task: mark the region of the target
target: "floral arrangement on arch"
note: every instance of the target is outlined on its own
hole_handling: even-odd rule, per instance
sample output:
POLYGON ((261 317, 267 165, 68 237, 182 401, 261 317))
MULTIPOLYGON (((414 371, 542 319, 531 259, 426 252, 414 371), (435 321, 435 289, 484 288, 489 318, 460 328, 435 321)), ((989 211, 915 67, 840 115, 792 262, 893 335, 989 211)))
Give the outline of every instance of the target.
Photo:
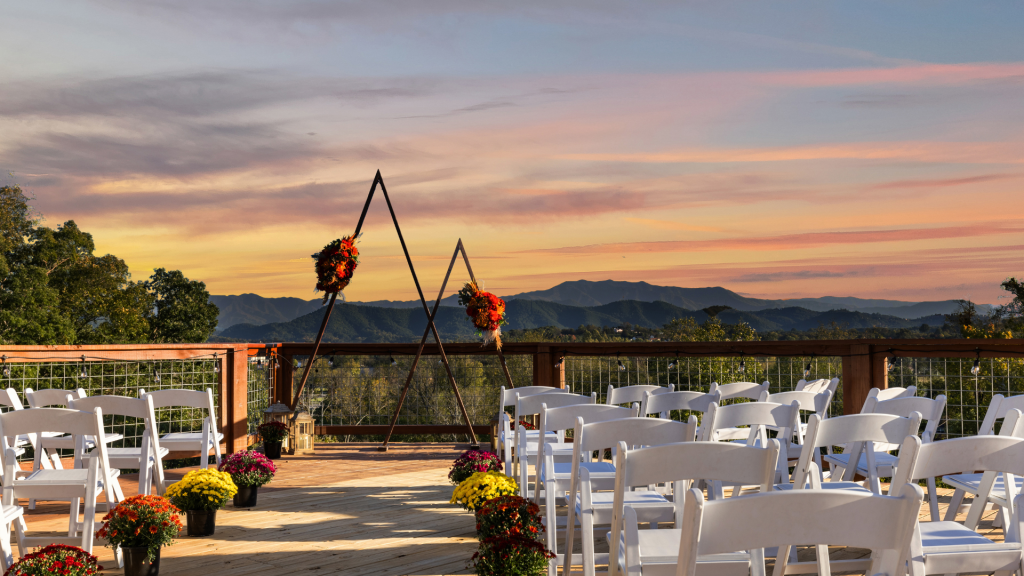
POLYGON ((315 268, 318 280, 315 290, 324 292, 324 303, 328 302, 330 295, 341 292, 350 282, 358 263, 358 250, 355 245, 356 238, 352 236, 347 236, 330 243, 312 257, 315 261, 315 268))
POLYGON ((512 496, 501 496, 488 501, 476 511, 476 528, 478 535, 481 539, 503 536, 523 536, 537 539, 544 531, 544 527, 539 516, 539 505, 519 496, 512 496))
POLYGON ((514 479, 499 472, 488 471, 474 473, 456 487, 449 503, 460 505, 467 510, 474 511, 481 507, 487 501, 501 496, 518 494, 518 484, 514 479))
POLYGON ((237 493, 237 487, 234 483, 229 473, 207 468, 192 471, 188 473, 179 481, 169 486, 164 495, 176 506, 182 510, 215 510, 220 508, 237 493))
POLYGON ((478 552, 472 558, 472 568, 478 576, 541 576, 548 573, 549 560, 555 558, 555 554, 551 553, 544 544, 530 537, 516 536, 498 536, 483 539, 478 552))
POLYGON ((457 485, 461 483, 477 472, 483 472, 492 471, 501 472, 503 465, 497 455, 488 451, 470 450, 463 453, 454 461, 448 476, 451 483, 457 485))
POLYGON ((160 547, 173 544, 173 539, 183 527, 178 517, 181 511, 165 497, 149 495, 138 495, 125 498, 103 518, 104 524, 97 533, 97 537, 106 539, 110 547, 115 550, 119 547, 146 547, 148 552, 147 557, 152 561, 160 547))
POLYGON ((500 326, 507 324, 505 317, 505 301, 493 294, 482 290, 472 281, 466 283, 460 291, 458 300, 459 304, 465 306, 467 315, 471 318, 473 324, 480 332, 483 337, 485 346, 494 340, 499 351, 501 347, 500 326))
POLYGON ((276 473, 276 468, 272 461, 263 454, 249 450, 245 450, 230 455, 222 460, 218 470, 229 473, 236 486, 257 487, 262 486, 270 482, 276 473))
POLYGON ((99 565, 97 557, 78 547, 60 544, 52 544, 37 549, 30 553, 25 555, 5 572, 4 576, 51 576, 57 574, 64 576, 89 576, 98 574, 104 568, 99 565))
POLYGON ((288 425, 282 422, 276 421, 272 421, 261 424, 258 428, 257 432, 264 442, 281 442, 288 437, 289 431, 288 425))

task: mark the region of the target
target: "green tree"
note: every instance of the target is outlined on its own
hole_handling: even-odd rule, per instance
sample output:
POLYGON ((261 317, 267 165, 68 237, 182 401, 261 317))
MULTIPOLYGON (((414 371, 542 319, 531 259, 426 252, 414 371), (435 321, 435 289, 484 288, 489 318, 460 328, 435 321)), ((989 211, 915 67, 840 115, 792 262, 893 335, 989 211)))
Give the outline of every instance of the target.
POLYGON ((189 280, 179 271, 168 271, 159 267, 146 283, 146 287, 155 297, 156 314, 151 321, 151 338, 152 342, 196 343, 205 342, 216 328, 219 311, 217 306, 209 302, 210 295, 203 282, 189 280))

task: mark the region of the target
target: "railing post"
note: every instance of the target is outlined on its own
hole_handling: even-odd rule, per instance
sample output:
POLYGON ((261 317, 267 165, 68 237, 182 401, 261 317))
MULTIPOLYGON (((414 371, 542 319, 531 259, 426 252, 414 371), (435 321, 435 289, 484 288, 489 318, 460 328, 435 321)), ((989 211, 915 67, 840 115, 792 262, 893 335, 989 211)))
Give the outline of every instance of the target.
POLYGON ((561 388, 565 388, 564 367, 564 362, 559 362, 560 355, 551 353, 550 347, 546 346, 538 346, 534 355, 533 368, 533 385, 538 386, 545 386, 561 388))
POLYGON ((885 389, 887 385, 887 373, 885 352, 874 352, 869 344, 851 344, 848 356, 844 357, 842 362, 843 370, 842 378, 843 394, 843 406, 844 414, 856 414, 860 412, 871 388, 878 388, 885 389))
POLYGON ((276 374, 276 379, 275 396, 272 403, 282 403, 287 404, 292 401, 293 363, 293 358, 291 354, 280 352, 278 355, 278 361, 275 366, 276 374))
POLYGON ((227 393, 222 402, 228 406, 228 422, 224 432, 227 443, 227 453, 233 453, 244 450, 248 447, 248 346, 240 346, 233 349, 224 363, 226 368, 222 372, 230 372, 227 393))

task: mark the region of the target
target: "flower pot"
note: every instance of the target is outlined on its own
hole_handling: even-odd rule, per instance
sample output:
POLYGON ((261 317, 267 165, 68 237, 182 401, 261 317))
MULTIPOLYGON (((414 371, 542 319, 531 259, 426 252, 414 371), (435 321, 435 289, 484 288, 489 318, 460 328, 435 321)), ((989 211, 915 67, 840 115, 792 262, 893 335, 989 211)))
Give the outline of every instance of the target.
POLYGON ((154 559, 151 561, 147 559, 148 551, 147 547, 122 547, 121 547, 124 557, 124 570, 125 576, 156 576, 159 574, 160 556, 160 547, 156 550, 154 559))
POLYGON ((282 442, 266 442, 266 440, 263 444, 264 449, 264 453, 267 458, 273 460, 281 458, 282 442))
POLYGON ((236 508, 251 508, 256 506, 258 491, 258 486, 238 486, 238 490, 236 494, 233 498, 233 503, 236 508))
POLYGON ((215 531, 216 514, 217 510, 186 510, 187 528, 187 535, 200 537, 213 535, 215 531))

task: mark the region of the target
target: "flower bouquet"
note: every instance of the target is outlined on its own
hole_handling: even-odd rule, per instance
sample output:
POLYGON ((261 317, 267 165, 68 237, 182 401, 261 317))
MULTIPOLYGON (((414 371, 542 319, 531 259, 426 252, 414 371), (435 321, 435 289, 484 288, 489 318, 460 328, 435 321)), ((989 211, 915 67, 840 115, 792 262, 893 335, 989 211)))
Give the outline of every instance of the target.
POLYGON ((234 506, 247 508, 256 506, 258 488, 270 482, 276 472, 273 462, 265 456, 257 452, 246 450, 229 455, 221 463, 219 470, 229 473, 233 481, 238 488, 238 492, 234 497, 234 506))
POLYGON ((500 327, 506 324, 505 313, 505 302, 494 294, 480 290, 475 282, 467 282, 459 292, 458 303, 466 307, 466 312, 483 337, 485 346, 493 340, 500 351, 501 347, 500 327))
POLYGON ((97 537, 106 539, 109 546, 116 550, 119 546, 125 554, 125 565, 126 575, 139 574, 154 574, 159 568, 160 547, 173 544, 173 539, 183 527, 178 517, 180 510, 165 497, 146 495, 138 495, 124 499, 102 519, 104 524, 97 533, 97 537))
POLYGON ((514 536, 500 536, 483 539, 479 550, 472 558, 472 567, 478 576, 541 576, 547 574, 549 561, 556 556, 548 550, 544 544, 530 537, 514 536))
POLYGON ((501 461, 496 454, 488 451, 470 450, 461 454, 454 462, 449 473, 448 477, 451 483, 456 485, 460 484, 474 473, 479 472, 495 471, 500 472, 503 466, 501 461))
POLYGON ((216 511, 237 493, 237 488, 229 473, 211 469, 200 469, 188 473, 180 480, 167 488, 165 495, 178 508, 185 511, 189 536, 211 536, 215 530, 216 511))
POLYGON ((97 558, 80 548, 61 544, 50 544, 25 555, 5 572, 5 576, 49 576, 55 574, 70 576, 86 576, 98 574, 103 567, 97 564, 97 558))
POLYGON ((272 421, 260 425, 257 430, 259 435, 263 440, 264 454, 271 460, 280 459, 283 440, 287 438, 289 433, 289 429, 288 425, 282 422, 272 421))
POLYGON ((504 536, 524 536, 536 539, 544 531, 544 527, 539 516, 539 506, 519 496, 501 496, 485 502, 476 512, 476 528, 478 535, 481 539, 504 536))
POLYGON ((451 498, 450 503, 460 505, 469 511, 475 511, 487 501, 500 496, 509 495, 514 495, 518 493, 518 485, 514 479, 499 472, 490 471, 486 472, 476 472, 457 486, 451 498))
POLYGON ((318 279, 315 290, 324 292, 324 304, 328 301, 331 294, 339 293, 348 285, 358 264, 358 250, 355 245, 355 237, 347 236, 329 243, 321 252, 311 255, 315 260, 315 267, 318 279))

